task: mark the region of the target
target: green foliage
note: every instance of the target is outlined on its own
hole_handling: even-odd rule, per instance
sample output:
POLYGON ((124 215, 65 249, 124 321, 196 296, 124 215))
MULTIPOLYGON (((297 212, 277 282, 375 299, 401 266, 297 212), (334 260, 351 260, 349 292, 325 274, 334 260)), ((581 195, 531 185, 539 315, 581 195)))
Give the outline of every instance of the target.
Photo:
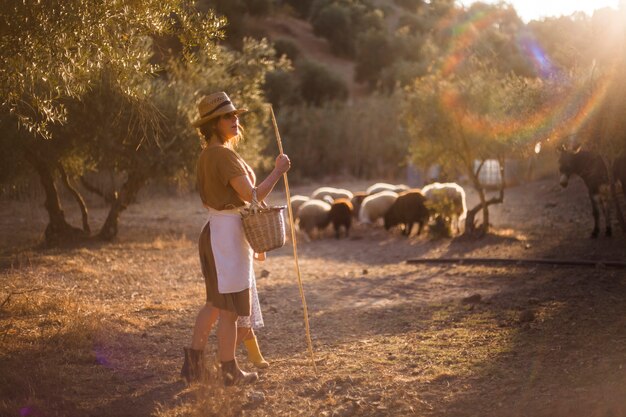
MULTIPOLYGON (((266 72, 287 67, 288 61, 276 61, 274 48, 266 41, 242 40, 241 51, 231 51, 218 44, 224 21, 211 12, 197 13, 191 2, 185 0, 112 2, 95 6, 92 2, 71 0, 61 3, 53 1, 2 9, 0 17, 6 24, 6 34, 0 44, 7 55, 20 44, 20 53, 13 54, 0 73, 0 85, 5 97, 0 114, 10 133, 3 136, 0 145, 15 157, 27 148, 32 161, 41 176, 53 180, 55 172, 68 172, 70 180, 91 171, 107 172, 124 182, 101 231, 102 236, 112 238, 117 232, 117 218, 147 181, 174 178, 179 182, 192 180, 200 141, 189 121, 197 116, 195 104, 202 94, 226 90, 237 103, 253 110, 246 118, 246 142, 241 153, 254 166, 262 168, 266 161, 263 152, 267 146, 268 130, 262 122, 267 115, 262 88, 266 72), (20 14, 28 24, 20 26, 11 22, 8 13, 20 14), (177 47, 155 55, 155 46, 172 45, 171 39, 177 47), (29 127, 30 134, 25 136, 19 126, 29 127), (23 72, 7 71, 11 64, 23 72), (46 136, 45 142, 37 136, 46 136)), ((56 200, 55 187, 47 187, 47 210, 57 213, 47 230, 71 231, 56 200)), ((14 167, 2 165, 0 177, 14 180, 4 171, 14 167)))
POLYGON ((346 7, 339 4, 333 3, 321 10, 312 20, 313 28, 316 35, 326 38, 330 43, 332 51, 338 54, 351 56, 354 52, 354 40, 350 35, 352 28, 352 23, 350 10, 346 7))
POLYGON ((349 175, 361 178, 385 177, 389 178, 398 177, 404 168, 407 158, 408 137, 400 122, 400 111, 401 101, 397 95, 383 96, 375 94, 353 104, 335 103, 321 107, 295 106, 287 106, 281 109, 278 119, 285 150, 293 163, 290 175, 296 178, 310 178, 321 179, 330 175, 349 175))
POLYGON ((9 110, 18 120, 20 124, 35 134, 49 137, 49 124, 65 122, 67 116, 63 100, 80 97, 106 67, 116 74, 115 81, 119 89, 129 96, 140 100, 143 92, 142 81, 154 74, 157 70, 147 59, 150 53, 151 36, 159 34, 176 34, 180 39, 186 54, 191 54, 191 48, 199 45, 210 54, 224 22, 211 14, 203 15, 193 12, 191 0, 133 0, 99 3, 97 7, 89 0, 52 0, 43 2, 14 2, 0 9, 0 25, 4 34, 0 39, 0 53, 4 58, 3 69, 0 73, 0 93, 3 98, 2 107, 9 110))
POLYGON ((587 123, 580 127, 580 140, 587 140, 587 146, 598 150, 610 164, 621 153, 626 152, 626 120, 623 116, 626 111, 626 103, 624 99, 626 92, 626 29, 626 3, 620 3, 620 10, 616 11, 609 8, 597 10, 591 18, 591 49, 585 58, 592 59, 591 71, 583 73, 584 90, 588 103, 603 95, 603 100, 589 116, 587 123))
POLYGON ((370 87, 374 87, 379 80, 381 71, 386 67, 392 65, 395 58, 392 43, 384 32, 374 30, 370 30, 357 38, 357 45, 355 77, 357 82, 366 82, 370 87))
POLYGON ((283 0, 283 4, 284 3, 288 5, 295 10, 300 17, 306 19, 309 15, 312 3, 316 0, 283 0))
POLYGON ((401 30, 404 28, 411 34, 420 33, 425 33, 428 27, 428 23, 425 18, 421 15, 409 14, 402 14, 398 20, 398 29, 401 30))
POLYGON ((431 0, 429 5, 428 12, 430 19, 437 20, 443 18, 451 13, 455 8, 455 0, 431 0))
POLYGON ((411 34, 404 31, 398 31, 393 38, 392 43, 396 56, 408 61, 412 61, 416 62, 425 61, 425 58, 423 50, 427 37, 419 34, 411 34))
POLYGON ((254 16, 265 16, 271 13, 274 6, 274 0, 247 0, 246 2, 249 13, 254 16))
POLYGON ((523 148, 534 144, 540 132, 529 116, 542 106, 542 83, 534 83, 514 75, 503 76, 496 69, 474 62, 474 71, 461 77, 451 76, 446 78, 441 72, 420 78, 408 92, 404 113, 407 128, 412 138, 411 153, 413 159, 420 167, 439 162, 447 172, 460 172, 471 178, 476 174, 473 169, 474 161, 513 155, 523 148))
POLYGON ((583 66, 590 66, 593 59, 591 42, 589 42, 592 37, 591 22, 586 16, 580 16, 579 20, 567 15, 557 18, 546 19, 539 21, 531 21, 528 25, 528 30, 532 35, 532 40, 541 46, 542 51, 549 57, 551 62, 555 67, 565 71, 583 66))
POLYGON ((412 84, 417 79, 427 74, 428 70, 428 63, 423 61, 419 62, 410 62, 403 60, 394 62, 391 66, 385 68, 381 71, 380 78, 381 87, 383 91, 390 92, 399 87, 401 88, 412 84))
POLYGON ((282 57, 284 54, 290 61, 294 62, 300 57, 301 53, 299 48, 296 43, 288 39, 276 39, 274 42, 274 48, 276 52, 276 57, 282 57))
POLYGON ((464 67, 468 66, 467 71, 474 71, 467 58, 471 57, 483 62, 488 62, 504 74, 513 71, 516 75, 533 77, 536 73, 531 60, 531 52, 520 47, 518 40, 526 35, 523 22, 519 18, 513 8, 503 3, 499 3, 495 5, 477 2, 465 11, 454 14, 451 20, 444 30, 440 32, 438 42, 442 49, 447 49, 450 56, 459 61, 454 71, 458 74, 464 72, 464 67))
POLYGON ((196 6, 203 10, 213 10, 218 14, 226 18, 227 23, 224 28, 225 34, 225 42, 232 47, 241 50, 244 38, 253 36, 259 39, 266 36, 264 32, 259 32, 259 27, 252 27, 249 23, 251 17, 267 16, 273 11, 275 0, 199 0, 196 6))
POLYGON ((333 52, 339 55, 353 57, 356 51, 356 38, 362 33, 369 30, 385 30, 384 16, 381 11, 364 2, 355 0, 317 0, 312 4, 310 20, 316 35, 327 39, 333 52))
POLYGON ((268 111, 263 91, 266 74, 276 70, 285 70, 289 68, 287 61, 276 61, 274 48, 265 40, 257 41, 247 37, 244 41, 242 51, 235 51, 224 48, 219 48, 219 57, 204 57, 196 62, 184 65, 174 63, 170 71, 171 76, 162 87, 164 94, 176 94, 167 100, 176 102, 181 126, 175 129, 182 137, 179 145, 192 146, 192 159, 187 161, 189 170, 194 166, 198 148, 197 134, 188 121, 197 118, 197 109, 194 104, 201 96, 217 91, 226 91, 234 102, 251 110, 241 118, 245 129, 245 139, 240 154, 254 167, 261 167, 268 162, 263 152, 271 138, 271 127, 268 123, 268 111))
POLYGON ((326 102, 333 101, 342 101, 347 98, 348 92, 346 84, 342 79, 319 64, 309 61, 301 61, 298 65, 297 69, 300 79, 300 92, 304 101, 309 104, 319 106, 326 102))
POLYGON ((424 4, 424 0, 394 0, 394 3, 401 7, 402 7, 407 10, 413 12, 417 12, 424 4))
POLYGON ((282 70, 277 70, 279 71, 268 72, 265 79, 264 90, 266 98, 269 102, 273 104, 275 109, 277 109, 283 105, 296 105, 303 101, 300 92, 298 79, 294 76, 293 72, 289 72, 282 70))

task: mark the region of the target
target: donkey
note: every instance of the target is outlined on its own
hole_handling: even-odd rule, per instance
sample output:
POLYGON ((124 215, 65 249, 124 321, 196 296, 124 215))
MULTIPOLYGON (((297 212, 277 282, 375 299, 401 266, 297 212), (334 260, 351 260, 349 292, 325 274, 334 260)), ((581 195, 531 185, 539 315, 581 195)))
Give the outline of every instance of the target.
POLYGON ((594 228, 591 234, 591 238, 597 238, 599 233, 599 206, 605 218, 606 229, 605 230, 606 236, 612 236, 610 202, 608 173, 606 165, 598 153, 590 151, 581 151, 579 146, 573 150, 568 150, 563 144, 558 150, 560 154, 559 158, 560 184, 563 188, 567 187, 570 176, 575 174, 579 175, 587 187, 591 203, 594 222, 594 228))

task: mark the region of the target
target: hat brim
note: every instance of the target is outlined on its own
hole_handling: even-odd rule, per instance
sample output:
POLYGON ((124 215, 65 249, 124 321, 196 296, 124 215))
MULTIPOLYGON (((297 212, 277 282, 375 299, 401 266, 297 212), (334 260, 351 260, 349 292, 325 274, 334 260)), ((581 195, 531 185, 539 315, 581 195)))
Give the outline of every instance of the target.
POLYGON ((204 117, 197 119, 191 123, 193 127, 199 127, 205 124, 209 121, 222 115, 231 113, 235 112, 238 115, 248 112, 248 108, 236 109, 230 109, 228 107, 219 110, 214 113, 204 117))

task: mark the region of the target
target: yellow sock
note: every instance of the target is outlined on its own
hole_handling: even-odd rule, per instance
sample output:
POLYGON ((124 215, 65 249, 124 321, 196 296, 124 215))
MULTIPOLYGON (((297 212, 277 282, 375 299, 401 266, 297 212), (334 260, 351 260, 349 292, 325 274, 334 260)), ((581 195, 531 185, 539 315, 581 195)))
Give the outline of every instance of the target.
POLYGON ((252 337, 254 338, 243 340, 246 347, 248 355, 248 359, 253 363, 255 367, 260 368, 265 368, 269 367, 269 363, 264 359, 260 351, 257 341, 256 337, 252 337))

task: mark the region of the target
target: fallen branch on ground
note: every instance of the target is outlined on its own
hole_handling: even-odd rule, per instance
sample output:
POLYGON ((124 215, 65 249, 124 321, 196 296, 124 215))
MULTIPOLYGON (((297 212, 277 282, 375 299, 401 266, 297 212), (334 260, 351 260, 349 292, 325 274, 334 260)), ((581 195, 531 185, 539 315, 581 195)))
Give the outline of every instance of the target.
POLYGON ((13 295, 16 295, 28 293, 42 290, 44 288, 35 288, 31 289, 22 291, 11 292, 0 305, 0 308, 2 308, 10 299, 13 295))
POLYGON ((545 265, 568 266, 608 267, 621 268, 626 268, 626 262, 616 261, 571 260, 553 259, 526 259, 504 258, 419 258, 415 259, 410 259, 405 262, 412 264, 441 263, 477 264, 502 264, 525 265, 545 265))

